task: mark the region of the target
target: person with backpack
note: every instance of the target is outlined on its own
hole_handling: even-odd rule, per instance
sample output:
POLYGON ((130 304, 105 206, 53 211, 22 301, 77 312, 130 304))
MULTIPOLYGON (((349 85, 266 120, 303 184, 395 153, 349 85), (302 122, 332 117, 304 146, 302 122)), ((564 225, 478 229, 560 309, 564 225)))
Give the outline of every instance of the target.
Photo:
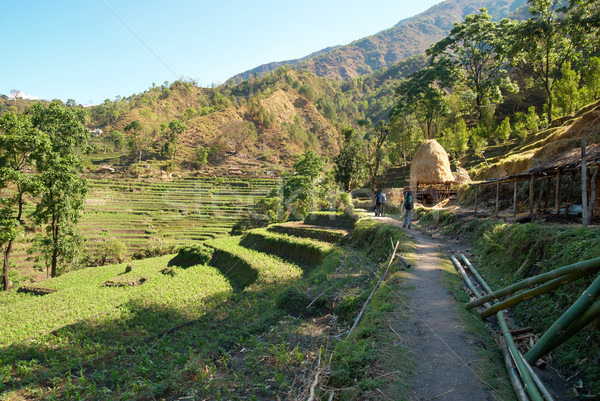
POLYGON ((403 220, 403 226, 401 227, 406 227, 411 228, 412 218, 412 211, 414 207, 414 199, 413 194, 409 186, 405 190, 403 206, 404 211, 403 220))
POLYGON ((383 201, 384 196, 381 189, 378 189, 375 195, 375 207, 374 211, 375 213, 375 217, 380 216, 381 212, 381 205, 383 201))
POLYGON ((385 193, 383 192, 381 192, 381 200, 379 208, 379 215, 383 217, 385 216, 385 206, 387 202, 387 198, 385 193))

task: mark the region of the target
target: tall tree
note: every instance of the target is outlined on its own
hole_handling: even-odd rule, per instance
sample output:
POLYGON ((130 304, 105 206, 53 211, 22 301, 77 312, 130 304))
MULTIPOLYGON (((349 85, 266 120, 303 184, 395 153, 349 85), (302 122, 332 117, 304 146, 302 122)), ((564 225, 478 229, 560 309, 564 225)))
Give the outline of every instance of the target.
POLYGON ((381 121, 376 125, 371 127, 365 136, 366 148, 366 164, 371 188, 374 192, 377 187, 377 178, 380 172, 382 165, 386 159, 386 156, 384 152, 384 146, 387 142, 390 132, 389 122, 381 121))
POLYGON ((554 86, 565 64, 575 59, 581 51, 581 46, 590 39, 590 31, 593 27, 582 23, 583 18, 581 14, 584 10, 576 4, 569 10, 563 6, 563 2, 559 0, 527 0, 530 6, 529 11, 533 16, 527 20, 522 22, 509 32, 512 34, 512 57, 515 64, 521 64, 531 69, 534 75, 541 81, 547 96, 547 120, 549 124, 553 121, 554 86))
POLYGON ((400 98, 390 113, 390 118, 407 113, 413 113, 417 118, 421 124, 427 139, 435 137, 436 131, 436 123, 447 111, 447 105, 445 100, 444 93, 441 88, 449 86, 450 78, 450 72, 447 66, 447 61, 428 66, 408 76, 408 78, 400 83, 396 91, 396 95, 400 98))
POLYGON ((141 134, 142 130, 142 126, 140 122, 135 120, 125 126, 124 129, 125 132, 131 133, 132 137, 131 143, 134 154, 137 155, 141 150, 142 145, 141 134))
POLYGON ((82 212, 87 188, 86 180, 79 175, 84 166, 80 151, 89 151, 89 132, 83 127, 87 116, 85 110, 77 108, 68 108, 54 102, 46 106, 39 102, 27 110, 34 127, 47 135, 51 144, 47 152, 42 153, 37 161, 37 167, 40 174, 41 196, 33 215, 37 224, 46 224, 45 233, 39 243, 44 244, 42 250, 50 264, 52 277, 58 275, 58 262, 71 263, 81 242, 76 226, 82 212))
POLYGON ((350 191, 359 185, 364 176, 365 161, 362 150, 362 146, 359 140, 355 137, 352 129, 347 128, 343 130, 344 141, 338 155, 333 159, 334 165, 334 176, 336 181, 342 185, 345 191, 350 191))
MULTIPOLYGON (((509 25, 508 20, 504 20, 499 24, 493 22, 486 9, 482 7, 479 14, 468 15, 462 23, 456 23, 448 36, 433 45, 426 53, 434 59, 445 60, 452 68, 455 75, 464 86, 473 93, 477 122, 481 120, 484 104, 489 103, 496 103, 502 100, 500 88, 515 89, 510 83, 505 66, 506 41, 504 38, 502 25, 509 25)), ((455 88, 461 84, 454 83, 455 88)))
POLYGON ((3 289, 8 291, 9 283, 8 274, 13 243, 21 232, 23 224, 23 208, 25 204, 25 193, 35 194, 37 185, 36 177, 27 169, 33 169, 36 165, 32 162, 47 150, 49 145, 48 138, 41 132, 33 127, 28 116, 24 115, 15 115, 9 113, 0 118, 0 191, 7 191, 6 195, 0 198, 0 245, 3 251, 3 289))

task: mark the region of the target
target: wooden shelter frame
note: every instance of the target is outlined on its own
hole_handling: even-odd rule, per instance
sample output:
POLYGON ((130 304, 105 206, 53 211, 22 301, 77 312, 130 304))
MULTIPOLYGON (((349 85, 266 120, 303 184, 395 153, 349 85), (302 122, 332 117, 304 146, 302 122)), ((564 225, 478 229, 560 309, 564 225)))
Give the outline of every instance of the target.
MULTIPOLYGON (((595 201, 593 210, 589 210, 590 217, 600 217, 600 202, 597 189, 598 183, 597 177, 600 166, 600 144, 587 145, 582 141, 581 153, 575 157, 576 150, 572 150, 546 163, 519 174, 470 183, 475 187, 475 196, 474 213, 477 214, 478 208, 479 186, 496 185, 496 198, 494 216, 499 217, 500 184, 513 183, 513 217, 518 214, 518 199, 517 186, 519 182, 529 181, 529 216, 533 215, 536 207, 539 213, 542 196, 538 199, 537 206, 534 197, 534 186, 536 180, 549 180, 556 177, 554 193, 554 214, 558 215, 561 209, 561 182, 565 176, 571 176, 571 183, 577 173, 582 174, 582 199, 588 200, 582 203, 584 226, 589 221, 587 210, 588 202, 592 196, 595 201), (595 167, 595 172, 591 177, 587 174, 590 167, 595 167)), ((565 214, 567 214, 570 203, 571 192, 569 191, 565 208, 565 214)), ((547 196, 544 203, 547 204, 547 196)), ((543 196, 543 191, 539 194, 543 196)))

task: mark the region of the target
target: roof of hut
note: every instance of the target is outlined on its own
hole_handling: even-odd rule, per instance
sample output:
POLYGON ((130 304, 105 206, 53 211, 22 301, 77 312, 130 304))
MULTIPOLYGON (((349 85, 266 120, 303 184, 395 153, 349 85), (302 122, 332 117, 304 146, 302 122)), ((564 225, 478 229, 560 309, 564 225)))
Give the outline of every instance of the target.
POLYGON ((410 166, 410 181, 411 187, 416 188, 418 184, 424 184, 428 185, 454 182, 455 180, 451 170, 448 154, 440 144, 435 140, 427 140, 417 151, 410 166))

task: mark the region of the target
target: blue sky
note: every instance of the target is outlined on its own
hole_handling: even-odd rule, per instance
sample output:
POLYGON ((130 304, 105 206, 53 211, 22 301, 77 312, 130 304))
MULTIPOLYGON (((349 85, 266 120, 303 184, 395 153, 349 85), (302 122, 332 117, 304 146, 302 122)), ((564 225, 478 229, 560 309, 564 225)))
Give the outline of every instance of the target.
POLYGON ((0 65, 0 94, 10 94, 11 90, 21 90, 25 95, 45 99, 74 99, 81 104, 96 103, 144 91, 154 83, 171 82, 179 78, 194 79, 202 86, 221 83, 236 74, 268 62, 299 58, 326 47, 350 42, 391 27, 399 21, 424 11, 442 0, 362 0, 311 0, 295 1, 245 0, 198 1, 184 0, 0 0, 0 32, 2 61, 0 65))

